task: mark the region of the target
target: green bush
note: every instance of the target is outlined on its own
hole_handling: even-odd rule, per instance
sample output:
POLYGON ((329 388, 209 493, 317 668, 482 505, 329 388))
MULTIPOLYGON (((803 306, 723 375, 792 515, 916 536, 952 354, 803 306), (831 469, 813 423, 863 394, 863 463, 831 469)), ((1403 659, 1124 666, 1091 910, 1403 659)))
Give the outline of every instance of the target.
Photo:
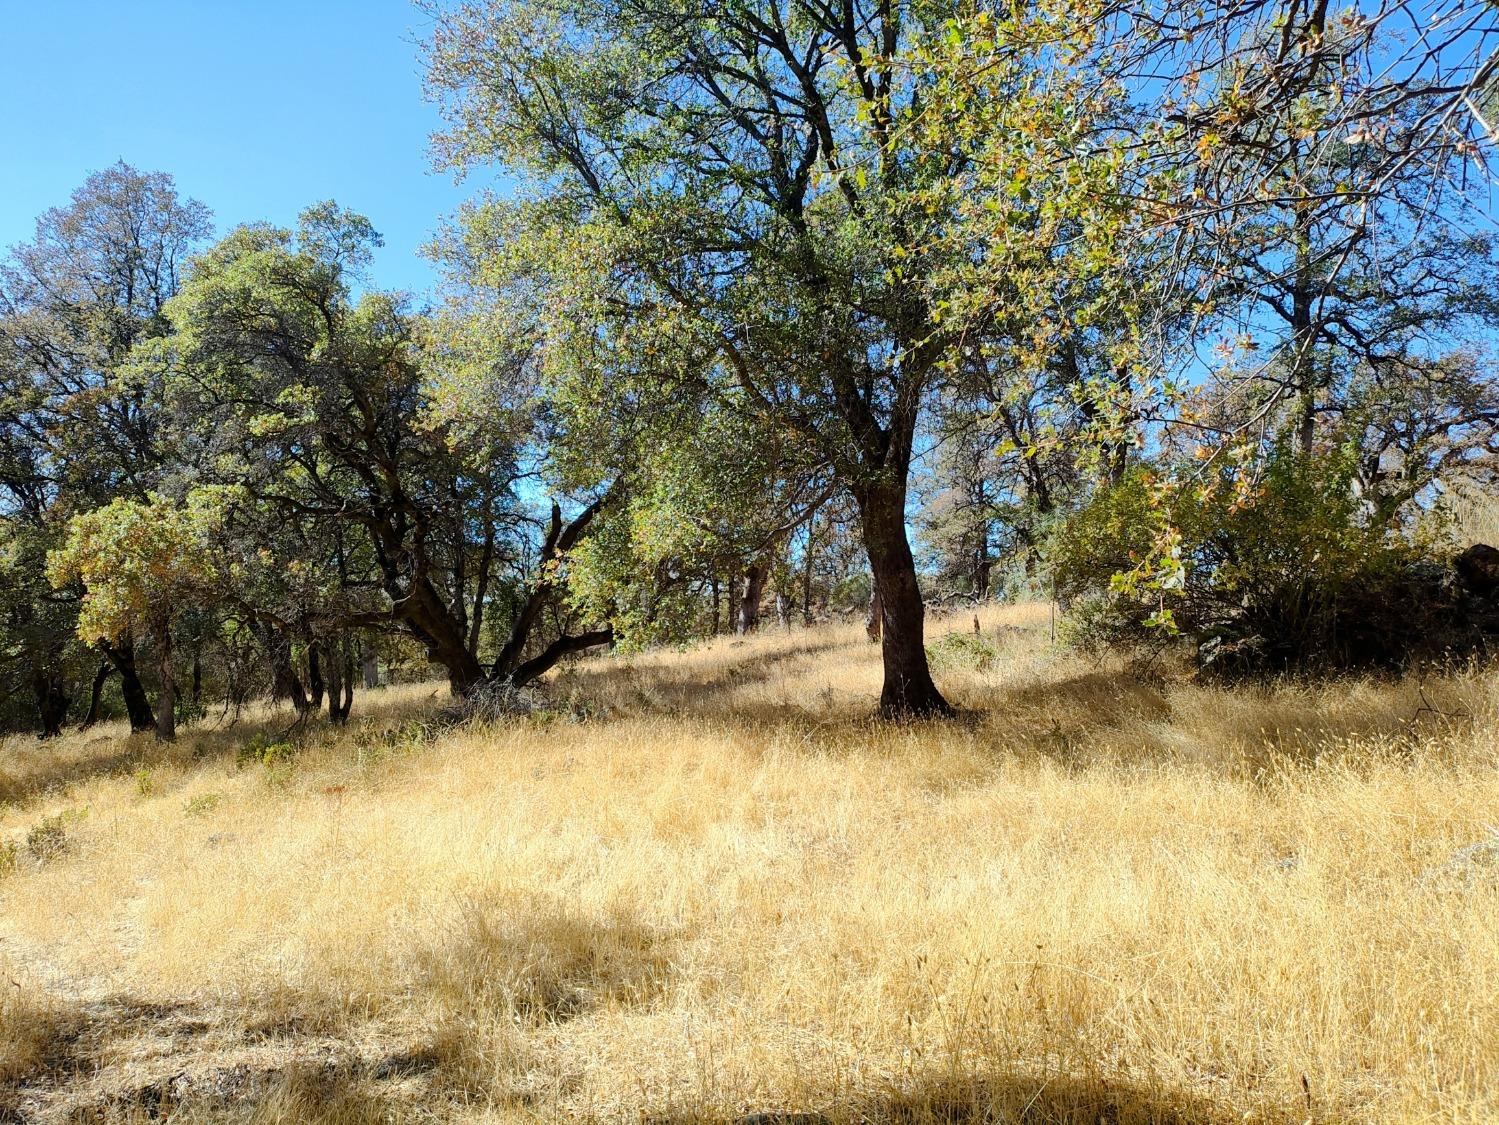
POLYGON ((1400 663, 1409 647, 1410 606, 1419 599, 1415 567, 1430 555, 1430 547, 1402 528, 1375 521, 1357 496, 1352 455, 1307 457, 1277 449, 1254 475, 1225 469, 1201 481, 1184 472, 1169 478, 1141 468, 1097 496, 1054 534, 1048 549, 1057 591, 1083 637, 1110 642, 1147 641, 1176 633, 1197 641, 1203 661, 1231 671, 1400 663))
POLYGON ((994 642, 987 637, 967 632, 953 632, 940 637, 927 646, 928 659, 935 669, 971 669, 983 672, 991 668, 998 655, 998 649, 994 642))
POLYGON ((258 764, 269 768, 289 764, 296 754, 296 748, 288 741, 272 739, 258 732, 245 744, 238 749, 236 756, 236 767, 241 768, 258 764))

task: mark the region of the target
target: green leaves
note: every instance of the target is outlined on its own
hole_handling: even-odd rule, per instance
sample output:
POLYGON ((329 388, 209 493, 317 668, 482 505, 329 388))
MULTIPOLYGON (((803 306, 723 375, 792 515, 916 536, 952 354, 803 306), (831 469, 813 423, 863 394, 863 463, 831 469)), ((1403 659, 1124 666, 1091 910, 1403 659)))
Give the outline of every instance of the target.
POLYGON ((229 495, 220 489, 194 492, 182 506, 154 494, 145 502, 122 498, 70 520, 64 545, 48 554, 48 576, 56 588, 80 581, 86 591, 78 621, 79 636, 88 643, 120 638, 139 626, 166 623, 194 596, 211 597, 219 571, 212 540, 222 524, 229 495))

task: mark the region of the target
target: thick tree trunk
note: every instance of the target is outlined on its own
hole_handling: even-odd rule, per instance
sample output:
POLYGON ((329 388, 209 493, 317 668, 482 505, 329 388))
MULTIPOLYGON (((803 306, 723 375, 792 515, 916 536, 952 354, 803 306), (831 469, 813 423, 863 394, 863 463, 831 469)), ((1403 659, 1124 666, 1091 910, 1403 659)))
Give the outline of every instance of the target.
POLYGON ((361 665, 363 685, 366 690, 373 690, 379 686, 379 664, 378 653, 374 647, 366 641, 361 643, 361 665))
POLYGON ((897 485, 878 485, 862 491, 858 499, 864 543, 869 557, 880 614, 884 682, 879 710, 885 717, 946 716, 954 713, 931 679, 924 643, 924 607, 905 524, 905 490, 903 481, 897 485))
POLYGON ((174 742, 176 735, 175 707, 176 699, 176 686, 173 674, 173 659, 171 631, 168 624, 162 623, 153 630, 153 640, 156 646, 158 661, 159 688, 156 729, 156 740, 163 742, 174 742))
POLYGON ((102 662, 97 670, 91 687, 90 700, 87 712, 80 726, 80 730, 85 730, 96 724, 99 720, 102 703, 102 694, 108 679, 115 669, 107 662, 102 662))
POLYGON ((973 584, 975 598, 980 601, 987 600, 989 596, 993 561, 989 554, 987 541, 979 548, 975 564, 973 584))
POLYGON ((120 645, 105 642, 100 649, 121 675, 121 689, 132 733, 139 733, 156 728, 156 719, 137 670, 133 640, 128 637, 120 645))
POLYGON ((870 643, 879 643, 882 635, 882 604, 878 586, 872 582, 871 592, 866 611, 866 634, 870 643))
POLYGON ((746 569, 742 597, 739 602, 739 612, 735 625, 735 632, 740 635, 745 635, 755 632, 759 628, 761 605, 771 567, 769 556, 752 561, 746 569))

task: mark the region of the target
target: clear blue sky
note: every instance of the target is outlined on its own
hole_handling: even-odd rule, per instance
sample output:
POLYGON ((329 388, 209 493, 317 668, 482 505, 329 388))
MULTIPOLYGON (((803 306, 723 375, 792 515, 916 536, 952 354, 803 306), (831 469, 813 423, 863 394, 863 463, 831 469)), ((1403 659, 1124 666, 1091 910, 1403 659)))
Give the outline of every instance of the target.
POLYGON ((427 18, 404 0, 0 0, 0 33, 6 44, 0 71, 0 250, 30 237, 38 214, 65 201, 87 174, 121 159, 141 169, 172 173, 181 191, 212 208, 218 232, 258 218, 286 225, 310 202, 330 198, 366 214, 387 239, 371 279, 381 287, 422 291, 434 282, 433 269, 416 253, 440 221, 485 182, 455 185, 450 174, 431 171, 426 138, 439 124, 435 108, 423 100, 417 44, 426 34, 427 18))

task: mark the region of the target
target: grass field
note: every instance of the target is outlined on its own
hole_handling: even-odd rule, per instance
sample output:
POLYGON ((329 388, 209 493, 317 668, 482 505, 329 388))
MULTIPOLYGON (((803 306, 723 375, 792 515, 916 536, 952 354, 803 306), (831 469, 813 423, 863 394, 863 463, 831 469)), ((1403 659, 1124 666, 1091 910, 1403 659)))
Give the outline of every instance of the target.
POLYGON ((245 751, 254 733, 285 728, 289 717, 260 713, 230 729, 193 729, 172 749, 101 728, 48 744, 12 738, 0 756, 0 1120, 724 1122, 759 1112, 767 1122, 1491 1122, 1499 1118, 1499 843, 1499 692, 1490 673, 1225 690, 1166 667, 1055 650, 1045 606, 986 610, 976 642, 970 613, 936 623, 939 681, 966 717, 902 728, 871 720, 879 654, 849 625, 577 665, 548 686, 550 713, 450 730, 432 684, 362 695, 346 732, 314 726, 292 750, 245 751))

